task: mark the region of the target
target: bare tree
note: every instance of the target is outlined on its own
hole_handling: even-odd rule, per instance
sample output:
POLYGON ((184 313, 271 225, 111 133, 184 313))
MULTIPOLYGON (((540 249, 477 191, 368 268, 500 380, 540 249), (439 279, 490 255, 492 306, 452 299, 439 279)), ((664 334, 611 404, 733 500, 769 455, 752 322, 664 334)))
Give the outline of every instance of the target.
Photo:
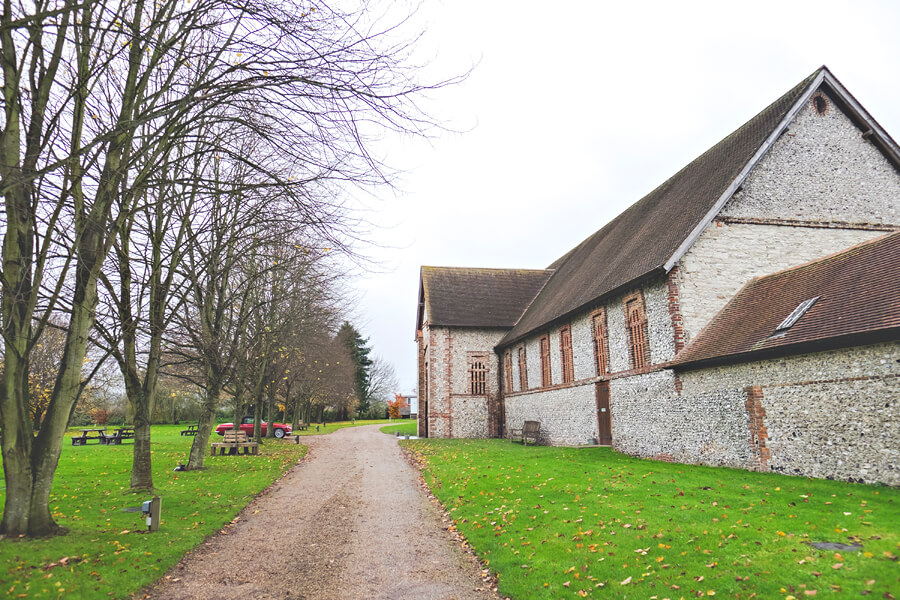
POLYGON ((377 356, 373 359, 369 374, 369 394, 373 407, 378 406, 381 410, 383 416, 383 410, 387 403, 393 398, 399 387, 397 376, 393 365, 385 360, 381 356, 377 356))
MULTIPOLYGON (((388 180, 382 165, 368 151, 368 140, 374 126, 417 133, 430 123, 412 101, 418 92, 405 43, 393 44, 390 30, 378 29, 369 2, 347 13, 316 0, 302 4, 256 0, 235 4, 226 0, 86 2, 37 0, 23 5, 4 0, 0 21, 0 66, 3 72, 3 124, 0 134, 0 185, 4 199, 2 320, 4 369, 0 409, 6 497, 0 532, 12 535, 47 535, 58 530, 49 512, 49 494, 67 422, 85 383, 82 370, 99 300, 100 269, 114 247, 118 259, 131 255, 136 211, 167 198, 154 179, 172 159, 171 149, 209 129, 200 126, 215 121, 225 135, 212 137, 209 147, 244 170, 243 191, 216 189, 208 169, 198 183, 208 199, 226 193, 237 205, 250 190, 292 212, 298 222, 334 237, 353 236, 352 223, 329 182, 379 183, 388 180), (62 312, 68 315, 66 343, 46 413, 36 436, 28 412, 28 359, 51 315, 62 312), (247 138, 258 144, 252 153, 243 153, 247 138)), ((209 300, 214 297, 234 301, 239 286, 223 272, 185 271, 187 279, 196 276, 209 285, 197 306, 204 351, 229 349, 216 320, 238 318, 209 300)), ((129 355, 139 351, 136 300, 120 291, 116 305, 121 335, 136 338, 117 345, 136 398, 146 397, 154 382, 152 338, 140 349, 147 357, 142 369, 129 355)), ((227 369, 218 364, 208 372, 206 395, 215 404, 227 369)), ((150 464, 138 459, 149 446, 149 430, 140 421, 141 437, 135 446, 137 470, 150 464)), ((220 270, 240 245, 233 245, 215 258, 220 270)), ((118 288, 135 273, 120 260, 118 288)), ((139 471, 137 484, 150 483, 139 471)), ((201 431, 212 424, 201 416, 201 431)))

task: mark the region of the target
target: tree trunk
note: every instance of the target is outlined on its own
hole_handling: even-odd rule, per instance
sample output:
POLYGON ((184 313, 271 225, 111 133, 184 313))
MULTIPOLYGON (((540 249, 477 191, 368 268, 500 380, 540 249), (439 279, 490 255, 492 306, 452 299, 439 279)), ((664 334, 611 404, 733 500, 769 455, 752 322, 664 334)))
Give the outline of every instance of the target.
POLYGON ((131 479, 130 486, 132 490, 153 490, 151 449, 151 434, 150 430, 151 420, 151 402, 146 391, 142 387, 134 400, 134 443, 131 479))
POLYGON ((266 437, 275 439, 275 429, 273 425, 276 421, 275 408, 275 385, 270 383, 266 395, 266 411, 268 422, 267 432, 266 437))
MULTIPOLYGON (((261 440, 261 427, 262 403, 260 400, 259 395, 255 395, 256 400, 254 404, 254 417, 253 440, 259 443, 261 440)), ((267 425, 271 430, 271 422, 267 425)))
POLYGON ((203 469, 208 444, 215 420, 216 411, 218 407, 220 394, 222 387, 220 378, 213 376, 208 378, 206 392, 201 408, 198 424, 197 433, 194 437, 186 469, 191 470, 203 469))

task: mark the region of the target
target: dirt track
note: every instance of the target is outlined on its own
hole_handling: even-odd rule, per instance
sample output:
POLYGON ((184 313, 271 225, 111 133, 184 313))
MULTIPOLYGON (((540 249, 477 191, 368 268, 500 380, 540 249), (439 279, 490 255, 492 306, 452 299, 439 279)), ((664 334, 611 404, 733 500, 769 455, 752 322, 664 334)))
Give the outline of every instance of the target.
POLYGON ((428 499, 415 470, 404 459, 395 438, 379 432, 378 425, 338 430, 334 434, 302 438, 310 447, 309 457, 243 511, 238 522, 187 556, 156 585, 145 591, 151 598, 176 599, 276 598, 281 599, 498 599, 480 577, 480 570, 474 558, 462 552, 449 534, 436 506, 428 499))

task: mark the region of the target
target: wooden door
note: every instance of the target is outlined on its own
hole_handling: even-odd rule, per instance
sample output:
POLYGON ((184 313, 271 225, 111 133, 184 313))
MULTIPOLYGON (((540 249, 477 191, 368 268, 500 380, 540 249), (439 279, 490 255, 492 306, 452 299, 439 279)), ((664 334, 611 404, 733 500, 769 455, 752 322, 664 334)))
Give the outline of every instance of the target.
POLYGON ((611 445, 612 441, 611 418, 609 407, 610 391, 608 381, 600 381, 595 385, 598 424, 598 443, 601 445, 611 445))

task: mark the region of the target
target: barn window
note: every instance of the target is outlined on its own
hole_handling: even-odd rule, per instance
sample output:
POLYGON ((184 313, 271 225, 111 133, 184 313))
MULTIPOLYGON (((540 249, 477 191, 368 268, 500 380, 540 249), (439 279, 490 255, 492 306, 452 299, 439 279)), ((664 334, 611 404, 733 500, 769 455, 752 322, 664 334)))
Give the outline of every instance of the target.
POLYGON ((640 369, 649 365, 649 354, 648 327, 642 294, 638 292, 626 298, 625 305, 626 331, 627 331, 630 365, 631 369, 640 369))
POLYGON ((592 314, 592 337, 594 354, 596 371, 596 375, 604 375, 609 372, 608 361, 608 349, 607 326, 606 314, 605 309, 602 308, 592 314))
POLYGON ((519 377, 520 391, 525 391, 528 389, 527 376, 527 367, 525 346, 524 345, 518 349, 519 377))
POLYGON ((543 335, 540 339, 540 351, 541 373, 541 381, 542 387, 548 387, 552 385, 550 349, 550 344, 549 335, 543 335))
POLYGON ((567 325, 560 329, 560 350, 561 356, 562 378, 563 383, 568 383, 574 381, 574 372, 572 346, 571 333, 571 327, 567 325))
POLYGON ((470 379, 470 393, 473 395, 486 395, 487 370, 487 364, 486 357, 482 356, 477 356, 471 358, 469 371, 470 379))

